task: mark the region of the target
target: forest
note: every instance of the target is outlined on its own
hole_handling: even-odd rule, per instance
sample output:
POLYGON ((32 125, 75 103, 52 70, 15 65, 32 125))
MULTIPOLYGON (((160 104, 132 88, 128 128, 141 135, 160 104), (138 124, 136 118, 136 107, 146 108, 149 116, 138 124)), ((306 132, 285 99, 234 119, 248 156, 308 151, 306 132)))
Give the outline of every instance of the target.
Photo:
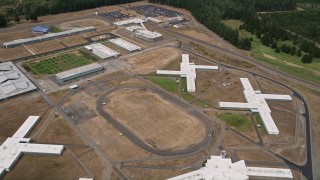
MULTIPOLYGON (((6 27, 9 20, 13 20, 18 23, 22 14, 26 20, 37 20, 39 15, 40 16, 51 14, 56 14, 70 12, 78 11, 88 9, 95 8, 107 5, 111 5, 127 3, 139 1, 140 0, 44 0, 40 2, 29 1, 31 2, 21 3, 18 7, 13 5, 4 9, 5 14, 0 14, 0 28, 6 27), (2 19, 5 18, 5 20, 2 19)), ((8 6, 15 1, 4 1, 8 6)))
POLYGON ((297 18, 301 21, 305 21, 305 25, 300 25, 292 20, 296 15, 281 17, 279 21, 273 20, 279 17, 278 13, 266 13, 261 16, 256 12, 263 11, 292 11, 292 14, 296 13, 295 9, 297 3, 314 3, 320 0, 284 0, 280 1, 270 0, 228 0, 224 1, 218 0, 191 0, 187 1, 181 0, 149 0, 150 2, 170 5, 182 8, 188 9, 199 22, 203 24, 209 29, 213 31, 231 43, 245 50, 250 50, 251 46, 250 40, 241 38, 237 30, 232 29, 221 22, 221 20, 232 19, 237 19, 243 21, 244 23, 240 28, 252 33, 258 37, 263 45, 272 47, 278 53, 283 52, 293 55, 302 56, 302 62, 311 64, 313 57, 320 58, 320 49, 316 46, 314 42, 304 38, 305 37, 298 35, 301 33, 310 37, 314 40, 314 37, 318 37, 319 29, 319 19, 315 13, 306 13, 305 16, 297 18), (294 45, 293 46, 287 45, 277 46, 277 41, 292 41, 294 45), (291 25, 295 33, 287 30, 287 25, 291 22, 295 25, 291 25), (315 21, 317 21, 316 25, 309 25, 315 21), (272 18, 272 16, 277 16, 276 18, 272 18), (294 28, 298 28, 297 32, 294 28), (286 24, 285 20, 289 22, 286 24), (305 27, 311 27, 311 29, 305 27), (308 16, 313 16, 312 18, 308 16))

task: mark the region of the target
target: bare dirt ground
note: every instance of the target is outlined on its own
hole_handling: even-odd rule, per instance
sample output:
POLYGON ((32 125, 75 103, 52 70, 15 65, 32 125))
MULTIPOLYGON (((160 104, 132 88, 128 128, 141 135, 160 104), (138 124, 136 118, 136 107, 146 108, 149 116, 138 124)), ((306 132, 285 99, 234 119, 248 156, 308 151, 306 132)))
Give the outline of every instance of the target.
POLYGON ((27 49, 22 46, 17 46, 19 47, 11 48, 7 48, 9 49, 4 48, 0 48, 0 52, 1 56, 0 57, 0 61, 4 62, 7 61, 18 58, 25 57, 32 55, 27 49))
POLYGON ((178 49, 170 47, 165 47, 156 50, 137 55, 128 59, 128 63, 129 63, 135 66, 135 68, 133 68, 133 71, 138 73, 141 74, 148 74, 153 72, 164 67, 166 65, 172 61, 180 57, 181 53, 178 49))
POLYGON ((120 90, 112 93, 109 97, 112 97, 105 107, 105 110, 113 116, 117 120, 133 132, 140 138, 146 141, 152 147, 163 150, 180 150, 199 143, 204 138, 205 132, 205 128, 200 121, 190 115, 186 114, 184 110, 164 100, 158 95, 148 91, 132 89, 120 90))
POLYGON ((19 39, 29 38, 31 37, 35 37, 36 35, 32 33, 31 29, 27 29, 27 30, 18 31, 6 33, 0 34, 0 43, 1 45, 5 42, 11 41, 19 39))
POLYGON ((108 22, 97 19, 85 19, 81 20, 77 20, 63 23, 59 25, 59 28, 63 30, 69 30, 75 28, 90 26, 93 26, 97 28, 105 26, 109 26, 110 24, 108 22))
POLYGON ((34 116, 40 115, 49 107, 45 100, 37 93, 35 92, 33 93, 28 93, 24 95, 19 96, 15 98, 9 99, 10 100, 0 102, 0 115, 1 113, 0 120, 0 142, 3 142, 7 137, 11 137, 16 131, 30 115, 36 115, 34 116))
POLYGON ((49 40, 51 41, 47 41, 31 44, 26 46, 30 49, 30 50, 36 54, 38 54, 48 52, 55 50, 61 49, 65 48, 65 46, 55 40, 49 40))
POLYGON ((170 178, 183 174, 193 171, 191 170, 168 170, 150 169, 131 168, 124 168, 124 172, 126 172, 126 174, 134 180, 151 180, 162 179, 166 179, 170 178))
POLYGON ((76 35, 67 37, 60 38, 56 40, 59 42, 60 42, 66 46, 68 46, 68 47, 82 44, 87 43, 87 40, 84 39, 82 35, 78 34, 80 35, 76 35))
POLYGON ((65 149, 61 156, 43 156, 23 155, 22 157, 12 170, 3 177, 7 180, 24 179, 43 179, 45 176, 45 179, 50 179, 54 180, 59 179, 78 179, 87 175, 85 173, 79 165, 73 158, 69 149, 65 149))

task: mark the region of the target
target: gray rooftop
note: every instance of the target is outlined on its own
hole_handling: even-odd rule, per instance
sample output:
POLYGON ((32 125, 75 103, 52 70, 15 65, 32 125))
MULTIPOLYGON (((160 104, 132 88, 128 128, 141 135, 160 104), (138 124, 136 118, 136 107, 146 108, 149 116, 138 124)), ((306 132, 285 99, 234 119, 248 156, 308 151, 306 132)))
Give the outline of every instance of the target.
POLYGON ((36 89, 36 86, 26 77, 23 74, 12 62, 6 62, 0 64, 0 100, 3 99, 17 95, 23 93, 36 89))

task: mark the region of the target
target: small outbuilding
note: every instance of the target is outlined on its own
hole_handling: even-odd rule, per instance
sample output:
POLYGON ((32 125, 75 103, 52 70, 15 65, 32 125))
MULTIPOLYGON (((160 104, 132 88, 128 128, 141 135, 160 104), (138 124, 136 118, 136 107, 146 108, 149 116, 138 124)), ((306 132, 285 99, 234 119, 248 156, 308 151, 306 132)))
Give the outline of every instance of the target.
POLYGON ((32 28, 32 32, 35 33, 44 33, 45 34, 50 32, 51 31, 49 26, 45 25, 40 25, 42 26, 37 26, 32 28))

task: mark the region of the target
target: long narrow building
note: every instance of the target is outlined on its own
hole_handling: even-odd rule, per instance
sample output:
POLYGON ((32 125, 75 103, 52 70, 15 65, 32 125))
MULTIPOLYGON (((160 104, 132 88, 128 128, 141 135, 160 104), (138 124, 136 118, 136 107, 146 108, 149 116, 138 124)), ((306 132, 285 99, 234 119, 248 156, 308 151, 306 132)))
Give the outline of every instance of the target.
POLYGON ((248 79, 246 78, 240 78, 240 80, 244 89, 243 92, 247 103, 235 102, 220 102, 219 105, 221 109, 230 109, 245 110, 249 110, 253 113, 259 113, 259 114, 268 133, 269 134, 279 134, 279 131, 271 115, 271 111, 266 101, 267 100, 272 100, 291 101, 292 99, 290 95, 265 94, 263 94, 259 91, 255 91, 252 87, 248 79))
POLYGON ((159 75, 163 75, 180 76, 186 78, 187 84, 187 91, 190 92, 195 92, 196 90, 196 85, 195 81, 197 76, 196 75, 196 69, 203 70, 218 70, 218 67, 216 66, 198 65, 193 64, 195 63, 190 63, 189 60, 189 54, 182 54, 182 62, 180 65, 180 71, 159 70, 158 69, 156 73, 159 75))
POLYGON ((247 180, 251 177, 262 179, 293 179, 292 173, 290 169, 275 168, 253 167, 247 167, 244 160, 242 160, 232 163, 231 159, 223 158, 220 156, 211 156, 211 158, 207 160, 207 162, 204 167, 198 170, 171 178, 168 180, 247 180))

